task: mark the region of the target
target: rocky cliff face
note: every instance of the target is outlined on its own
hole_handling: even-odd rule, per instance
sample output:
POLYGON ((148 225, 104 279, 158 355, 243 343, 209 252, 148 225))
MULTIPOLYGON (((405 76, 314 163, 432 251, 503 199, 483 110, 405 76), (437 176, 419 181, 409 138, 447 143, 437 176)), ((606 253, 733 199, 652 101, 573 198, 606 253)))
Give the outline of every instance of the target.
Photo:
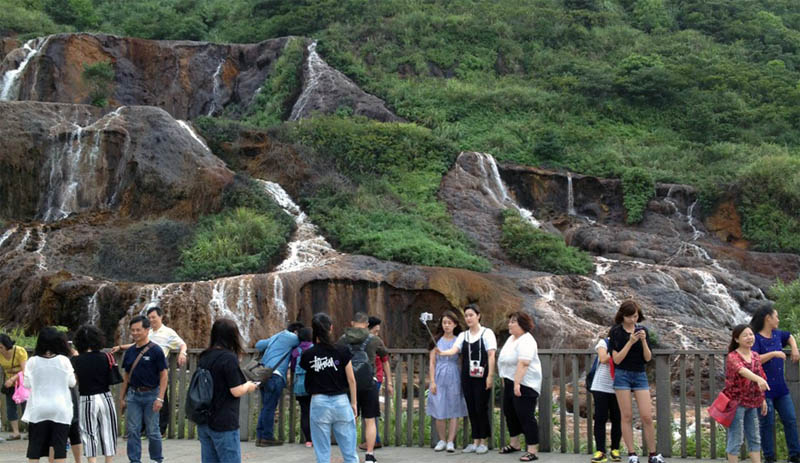
POLYGON ((151 107, 122 107, 107 113, 91 106, 28 102, 0 102, 4 120, 0 127, 0 213, 5 217, 24 221, 36 219, 48 222, 62 219, 73 213, 114 209, 131 218, 164 215, 185 218, 195 218, 218 208, 222 189, 233 179, 233 173, 212 154, 187 123, 175 120, 162 109, 151 107))
POLYGON ((73 103, 89 103, 89 87, 82 77, 84 66, 109 61, 115 70, 111 105, 144 105, 160 107, 178 119, 191 119, 201 115, 214 115, 230 105, 247 106, 272 69, 272 64, 280 55, 286 42, 285 38, 269 40, 256 44, 216 44, 182 41, 157 41, 98 34, 59 34, 29 42, 26 46, 9 53, 0 66, 0 73, 19 68, 22 63, 28 60, 18 77, 19 81, 6 97, 10 99, 73 103))

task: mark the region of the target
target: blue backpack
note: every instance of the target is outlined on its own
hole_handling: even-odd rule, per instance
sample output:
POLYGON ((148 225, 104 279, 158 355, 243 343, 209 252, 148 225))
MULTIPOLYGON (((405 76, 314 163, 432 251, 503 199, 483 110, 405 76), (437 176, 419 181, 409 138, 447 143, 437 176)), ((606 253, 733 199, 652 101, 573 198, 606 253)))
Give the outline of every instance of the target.
POLYGON ((298 355, 297 360, 295 364, 294 377, 294 382, 293 391, 295 396, 304 396, 308 395, 305 386, 305 382, 306 370, 300 366, 300 357, 304 351, 299 347, 297 347, 298 355))
MULTIPOLYGON (((591 387, 597 368, 599 364, 599 358, 598 354, 595 354, 593 363, 589 371, 586 376, 586 387, 587 391, 591 392, 591 387)), ((604 338, 606 345, 608 351, 610 343, 610 338, 604 338)))

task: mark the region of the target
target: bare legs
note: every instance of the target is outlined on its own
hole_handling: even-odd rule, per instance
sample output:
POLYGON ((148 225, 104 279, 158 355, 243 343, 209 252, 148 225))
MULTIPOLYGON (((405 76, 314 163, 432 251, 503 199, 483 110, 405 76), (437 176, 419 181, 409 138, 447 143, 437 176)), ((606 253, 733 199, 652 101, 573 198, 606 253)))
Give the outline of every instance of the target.
POLYGON ((649 389, 635 391, 625 390, 616 390, 616 394, 620 410, 622 434, 623 440, 629 453, 636 453, 633 439, 632 416, 632 404, 633 398, 635 396, 641 419, 644 436, 647 443, 649 453, 655 453, 655 431, 653 425, 651 399, 649 389))

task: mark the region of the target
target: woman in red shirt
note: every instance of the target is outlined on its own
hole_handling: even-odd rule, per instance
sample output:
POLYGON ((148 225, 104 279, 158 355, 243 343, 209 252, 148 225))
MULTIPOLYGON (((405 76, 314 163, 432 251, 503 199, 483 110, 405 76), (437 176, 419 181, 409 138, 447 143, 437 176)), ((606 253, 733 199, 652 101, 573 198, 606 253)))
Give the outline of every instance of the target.
POLYGON ((739 403, 735 416, 728 430, 726 450, 728 463, 736 463, 743 438, 746 438, 751 463, 760 463, 761 459, 760 453, 761 449, 757 415, 759 407, 762 415, 766 415, 767 407, 764 391, 769 389, 762 366, 759 354, 751 350, 755 340, 755 336, 752 330, 748 325, 740 324, 733 329, 731 342, 729 346, 729 353, 726 358, 726 379, 723 391, 728 398, 739 403))

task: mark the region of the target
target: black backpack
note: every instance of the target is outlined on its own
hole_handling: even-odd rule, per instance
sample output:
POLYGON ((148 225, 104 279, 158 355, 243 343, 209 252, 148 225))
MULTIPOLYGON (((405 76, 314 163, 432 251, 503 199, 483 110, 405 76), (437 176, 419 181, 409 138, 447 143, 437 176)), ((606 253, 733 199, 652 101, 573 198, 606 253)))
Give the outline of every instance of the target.
POLYGON ((197 424, 207 424, 210 416, 214 390, 214 385, 212 375, 210 369, 203 368, 198 366, 191 379, 185 402, 185 410, 187 415, 190 420, 197 424))
POLYGON ((374 359, 370 359, 366 351, 367 346, 372 337, 371 333, 361 344, 347 344, 352 356, 351 361, 357 385, 357 390, 366 390, 374 387, 374 373, 373 369, 374 359))

